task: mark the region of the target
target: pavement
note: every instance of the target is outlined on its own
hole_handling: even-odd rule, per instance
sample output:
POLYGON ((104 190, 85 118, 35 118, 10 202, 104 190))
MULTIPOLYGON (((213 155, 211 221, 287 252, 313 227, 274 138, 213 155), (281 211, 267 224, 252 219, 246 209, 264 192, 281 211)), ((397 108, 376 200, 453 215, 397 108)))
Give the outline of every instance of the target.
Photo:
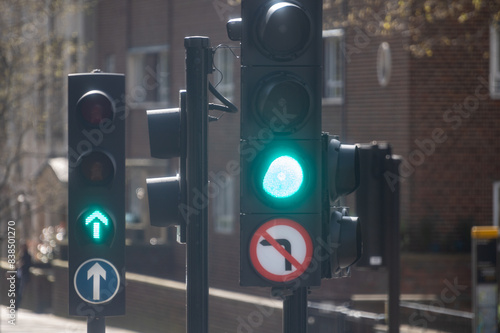
MULTIPOLYGON (((86 319, 82 318, 81 320, 64 318, 56 316, 52 314, 39 314, 22 308, 17 310, 16 315, 15 325, 9 324, 9 313, 6 306, 0 305, 0 333, 13 333, 17 332, 30 333, 34 332, 39 333, 51 332, 52 333, 87 333, 87 326, 86 319)), ((138 332, 123 329, 106 326, 106 333, 136 333, 138 332)))

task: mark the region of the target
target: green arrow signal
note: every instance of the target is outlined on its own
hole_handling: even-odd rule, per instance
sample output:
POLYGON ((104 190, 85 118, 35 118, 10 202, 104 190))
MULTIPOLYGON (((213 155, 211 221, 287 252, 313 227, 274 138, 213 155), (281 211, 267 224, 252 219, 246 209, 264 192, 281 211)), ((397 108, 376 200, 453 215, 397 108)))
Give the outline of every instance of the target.
POLYGON ((92 235, 93 239, 99 240, 101 237, 101 229, 100 225, 101 223, 107 226, 108 226, 109 220, 101 211, 97 210, 96 209, 93 213, 86 217, 85 222, 86 226, 92 223, 93 225, 93 233, 92 235))

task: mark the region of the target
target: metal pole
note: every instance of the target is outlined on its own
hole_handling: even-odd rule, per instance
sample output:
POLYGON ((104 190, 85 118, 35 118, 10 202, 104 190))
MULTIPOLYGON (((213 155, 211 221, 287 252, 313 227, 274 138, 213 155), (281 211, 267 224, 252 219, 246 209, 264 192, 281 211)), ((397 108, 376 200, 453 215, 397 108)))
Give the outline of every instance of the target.
MULTIPOLYGON (((0 229, 0 262, 1 262, 3 258, 2 256, 3 242, 4 236, 3 232, 3 229, 4 228, 0 229)), ((1 312, 3 311, 0 311, 0 324, 1 322, 1 312)), ((0 227, 2 227, 2 223, 0 221, 0 227)), ((0 333, 1 331, 1 324, 0 326, 0 333)), ((0 270, 1 272, 1 268, 0 270)))
POLYGON ((97 317, 93 318, 89 316, 87 318, 87 333, 105 333, 105 317, 97 317))
POLYGON ((210 41, 208 37, 186 37, 183 42, 186 50, 187 124, 187 148, 186 169, 187 191, 187 203, 189 211, 187 215, 186 241, 187 251, 187 333, 208 333, 208 328, 208 248, 207 244, 208 236, 208 203, 207 188, 208 182, 207 149, 208 99, 208 81, 207 76, 211 71, 211 56, 210 41))
POLYGON ((283 333, 307 333, 307 296, 308 292, 307 287, 301 287, 297 289, 292 291, 292 295, 286 297, 283 303, 283 333))
MULTIPOLYGON (((400 320, 399 316, 400 296, 400 250, 399 227, 399 182, 395 185, 394 189, 390 189, 385 181, 384 202, 383 208, 387 215, 387 225, 389 226, 388 237, 388 246, 387 253, 389 274, 388 279, 389 284, 388 289, 388 324, 390 333, 399 333, 400 320)), ((401 161, 393 156, 387 155, 385 162, 385 170, 390 172, 395 175, 399 175, 399 166, 401 161)))

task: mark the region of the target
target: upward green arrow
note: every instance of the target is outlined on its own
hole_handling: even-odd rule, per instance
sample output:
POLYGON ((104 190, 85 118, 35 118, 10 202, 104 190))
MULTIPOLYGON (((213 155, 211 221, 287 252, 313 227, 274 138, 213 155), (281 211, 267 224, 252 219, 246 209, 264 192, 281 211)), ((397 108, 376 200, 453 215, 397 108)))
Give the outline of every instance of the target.
POLYGON ((109 221, 107 217, 100 211, 96 209, 93 213, 88 216, 85 220, 85 225, 90 225, 88 224, 93 223, 93 238, 96 239, 100 239, 101 235, 100 228, 100 223, 101 223, 107 226, 109 221))

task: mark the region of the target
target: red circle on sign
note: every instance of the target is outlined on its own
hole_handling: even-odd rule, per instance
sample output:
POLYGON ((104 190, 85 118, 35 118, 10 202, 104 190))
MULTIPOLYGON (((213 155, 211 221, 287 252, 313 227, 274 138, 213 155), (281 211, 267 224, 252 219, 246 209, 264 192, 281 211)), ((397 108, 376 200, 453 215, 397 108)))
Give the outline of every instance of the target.
POLYGON ((277 282, 286 282, 294 279, 302 275, 309 266, 312 259, 313 247, 311 239, 308 232, 298 223, 292 220, 283 218, 279 218, 268 221, 258 228, 252 237, 250 244, 250 258, 253 265, 259 274, 269 280, 277 282), (279 244, 272 237, 268 232, 268 230, 276 226, 286 226, 294 229, 300 236, 305 244, 305 255, 301 262, 296 259, 279 244), (265 240, 283 256, 283 259, 288 260, 295 269, 296 270, 286 274, 276 274, 267 270, 260 261, 256 250, 263 240, 265 240))

